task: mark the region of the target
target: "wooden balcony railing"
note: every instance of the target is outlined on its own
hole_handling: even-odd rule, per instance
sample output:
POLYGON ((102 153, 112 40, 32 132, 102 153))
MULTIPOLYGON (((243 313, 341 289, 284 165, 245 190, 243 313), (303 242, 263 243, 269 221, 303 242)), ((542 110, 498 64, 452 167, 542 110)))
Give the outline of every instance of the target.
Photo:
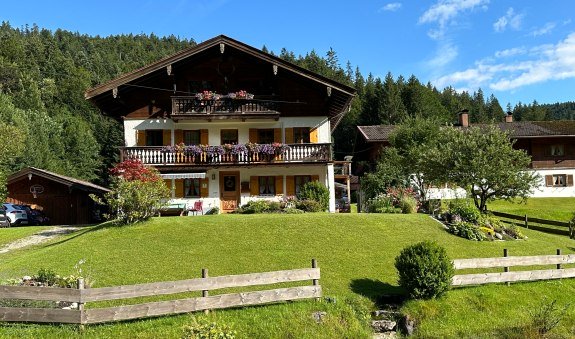
POLYGON ((121 160, 132 159, 138 159, 148 165, 175 165, 198 166, 202 167, 218 165, 243 164, 295 163, 318 162, 327 162, 331 161, 331 144, 313 143, 307 144, 288 144, 289 148, 285 150, 282 154, 269 154, 249 152, 237 154, 209 154, 205 152, 195 156, 179 152, 165 152, 164 147, 160 146, 121 147, 121 160))
POLYGON ((174 96, 172 99, 172 117, 179 118, 205 118, 210 115, 214 115, 209 118, 215 118, 233 116, 240 116, 249 117, 254 116, 259 118, 266 117, 276 118, 280 115, 277 110, 277 103, 273 101, 254 99, 234 99, 225 97, 215 100, 202 100, 192 96, 174 96))
POLYGON ((349 161, 334 161, 334 173, 337 177, 337 175, 343 176, 347 176, 351 175, 351 162, 349 161))

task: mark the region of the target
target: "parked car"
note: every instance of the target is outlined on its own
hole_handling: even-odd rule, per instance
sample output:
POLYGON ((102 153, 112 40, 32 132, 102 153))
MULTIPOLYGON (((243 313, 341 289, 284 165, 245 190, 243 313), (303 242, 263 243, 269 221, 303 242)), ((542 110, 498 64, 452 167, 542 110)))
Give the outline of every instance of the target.
POLYGON ((4 203, 3 206, 5 210, 8 217, 9 217, 11 225, 28 225, 28 217, 26 212, 23 208, 18 205, 13 204, 9 203, 4 203))
POLYGON ((0 206, 0 227, 10 227, 11 225, 10 219, 9 219, 3 206, 0 206))

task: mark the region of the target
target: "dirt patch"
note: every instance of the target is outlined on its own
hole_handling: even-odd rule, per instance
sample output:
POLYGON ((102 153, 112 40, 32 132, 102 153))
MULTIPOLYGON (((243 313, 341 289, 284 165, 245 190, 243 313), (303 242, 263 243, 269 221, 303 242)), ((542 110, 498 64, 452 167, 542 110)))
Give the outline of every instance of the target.
POLYGON ((58 236, 66 234, 71 233, 79 229, 75 227, 55 227, 50 229, 42 231, 38 233, 15 241, 6 245, 0 249, 0 254, 6 253, 11 251, 29 246, 40 244, 50 240, 58 236))

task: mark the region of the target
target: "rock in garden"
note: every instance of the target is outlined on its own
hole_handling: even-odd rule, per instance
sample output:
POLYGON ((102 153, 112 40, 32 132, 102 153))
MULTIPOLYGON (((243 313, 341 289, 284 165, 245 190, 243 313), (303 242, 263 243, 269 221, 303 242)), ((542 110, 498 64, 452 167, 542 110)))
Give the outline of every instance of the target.
POLYGON ((502 240, 503 240, 503 238, 502 234, 498 233, 494 233, 496 234, 494 235, 497 239, 502 240))
POLYGON ((398 318, 399 316, 399 312, 391 310, 377 310, 372 313, 374 317, 381 317, 385 319, 389 319, 389 320, 398 318))
POLYGON ((413 319, 408 315, 407 315, 401 319, 399 328, 401 332, 405 335, 409 336, 412 335, 415 329, 415 320, 413 319))
POLYGON ((322 311, 319 311, 312 313, 312 317, 316 322, 317 323, 321 323, 323 318, 327 315, 327 313, 322 311))
POLYGON ((32 277, 30 276, 23 276, 22 279, 24 281, 28 281, 32 280, 32 277))
POLYGON ((396 326, 396 322, 391 320, 373 320, 371 324, 372 327, 375 332, 386 332, 394 330, 396 326))

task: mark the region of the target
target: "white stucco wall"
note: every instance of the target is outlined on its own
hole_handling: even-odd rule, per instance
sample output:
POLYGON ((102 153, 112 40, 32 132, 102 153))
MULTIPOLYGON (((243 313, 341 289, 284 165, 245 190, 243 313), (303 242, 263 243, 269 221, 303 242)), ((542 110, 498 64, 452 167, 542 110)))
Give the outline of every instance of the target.
MULTIPOLYGON (((136 131, 150 129, 168 129, 172 130, 179 129, 208 129, 209 145, 220 145, 220 131, 223 129, 238 129, 238 138, 239 143, 245 143, 249 142, 249 128, 281 128, 284 132, 285 128, 302 127, 318 128, 318 143, 331 143, 331 137, 330 125, 328 117, 299 117, 281 118, 277 121, 273 120, 265 120, 249 119, 244 122, 236 120, 214 121, 210 122, 204 121, 199 121, 183 120, 175 123, 170 119, 128 119, 124 121, 124 125, 125 145, 129 147, 136 147, 136 131)), ((285 142, 285 132, 282 133, 283 142, 285 142)), ((174 136, 172 131, 172 140, 174 140, 174 136)))
POLYGON ((575 175, 575 169, 549 169, 547 170, 535 170, 534 172, 540 175, 540 181, 538 187, 533 191, 532 197, 575 197, 575 186, 567 187, 545 187, 545 175, 558 175, 562 174, 569 175, 575 175))

